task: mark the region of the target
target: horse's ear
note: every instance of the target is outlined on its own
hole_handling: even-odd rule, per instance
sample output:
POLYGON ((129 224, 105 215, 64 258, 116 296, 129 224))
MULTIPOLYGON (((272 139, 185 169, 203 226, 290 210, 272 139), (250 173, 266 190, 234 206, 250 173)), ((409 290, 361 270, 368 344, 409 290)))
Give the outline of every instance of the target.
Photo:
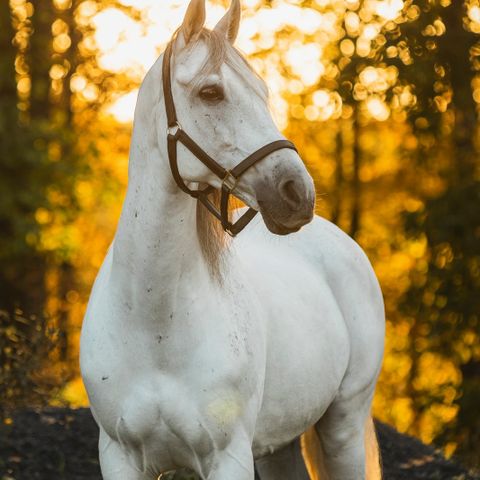
POLYGON ((205 0, 191 0, 186 12, 180 31, 183 35, 184 40, 187 45, 202 29, 204 25, 206 16, 205 11, 205 0))
POLYGON ((239 29, 240 22, 241 16, 241 9, 240 0, 232 0, 229 10, 226 13, 216 26, 214 30, 215 30, 225 35, 228 40, 233 44, 235 42, 239 29))

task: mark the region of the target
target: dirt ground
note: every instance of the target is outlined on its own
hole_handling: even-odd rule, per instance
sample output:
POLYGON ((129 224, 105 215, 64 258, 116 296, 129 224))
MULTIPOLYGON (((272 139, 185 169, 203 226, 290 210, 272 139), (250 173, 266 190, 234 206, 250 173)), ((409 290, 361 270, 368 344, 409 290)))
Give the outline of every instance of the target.
MULTIPOLYGON (((0 427, 0 480, 101 480, 97 455, 97 440, 98 430, 88 410, 49 409, 41 411, 23 411, 16 414, 11 425, 0 427)), ((418 480, 422 479, 453 480, 467 480, 480 479, 480 475, 469 472, 459 464, 445 459, 439 452, 411 437, 401 435, 385 424, 377 423, 377 429, 382 455, 385 480, 418 480)), ((175 479, 179 480, 194 477, 176 474, 175 479)))

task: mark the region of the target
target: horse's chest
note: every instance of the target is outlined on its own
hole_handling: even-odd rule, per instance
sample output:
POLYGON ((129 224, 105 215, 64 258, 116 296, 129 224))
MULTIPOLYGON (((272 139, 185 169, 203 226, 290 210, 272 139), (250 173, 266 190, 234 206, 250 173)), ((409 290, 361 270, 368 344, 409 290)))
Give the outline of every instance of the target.
POLYGON ((224 369, 218 364, 211 364, 209 369, 188 373, 174 375, 156 372, 152 372, 145 374, 130 385, 129 392, 122 392, 125 396, 118 404, 118 410, 106 421, 110 423, 109 434, 126 447, 133 460, 141 470, 146 466, 141 462, 146 462, 149 468, 160 473, 165 470, 179 466, 195 467, 195 459, 192 454, 198 459, 210 456, 217 450, 225 449, 238 426, 243 423, 250 409, 257 388, 256 380, 249 375, 246 369, 224 369))
POLYGON ((201 457, 226 446, 236 428, 257 408, 263 383, 262 378, 265 363, 261 335, 254 335, 250 319, 244 316, 228 322, 226 318, 211 318, 217 325, 205 325, 205 321, 183 311, 183 318, 176 318, 172 327, 153 335, 130 337, 119 355, 113 359, 109 359, 108 378, 104 375, 95 379, 95 384, 89 386, 93 408, 100 423, 110 436, 126 446, 138 467, 142 468, 141 462, 148 462, 150 468, 160 471, 180 465, 190 465, 192 452, 201 457))

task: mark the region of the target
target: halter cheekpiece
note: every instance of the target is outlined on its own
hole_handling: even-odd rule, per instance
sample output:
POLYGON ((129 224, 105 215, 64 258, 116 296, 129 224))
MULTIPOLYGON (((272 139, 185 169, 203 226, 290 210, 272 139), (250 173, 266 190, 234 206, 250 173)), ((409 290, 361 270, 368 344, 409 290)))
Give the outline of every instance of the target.
POLYGON ((297 151, 295 145, 287 140, 278 140, 264 146, 250 155, 231 170, 227 170, 213 159, 183 130, 177 118, 172 92, 171 79, 171 60, 173 48, 173 39, 168 45, 164 54, 162 74, 163 78, 163 86, 167 119, 167 147, 170 166, 173 177, 181 190, 200 201, 221 223, 223 230, 233 237, 243 230, 258 212, 251 207, 234 225, 229 221, 228 212, 229 197, 233 192, 239 179, 248 169, 273 152, 286 148, 297 151), (218 177, 222 180, 220 212, 207 196, 215 190, 211 185, 203 189, 195 190, 189 189, 179 173, 177 159, 177 142, 182 143, 189 151, 203 163, 218 177))

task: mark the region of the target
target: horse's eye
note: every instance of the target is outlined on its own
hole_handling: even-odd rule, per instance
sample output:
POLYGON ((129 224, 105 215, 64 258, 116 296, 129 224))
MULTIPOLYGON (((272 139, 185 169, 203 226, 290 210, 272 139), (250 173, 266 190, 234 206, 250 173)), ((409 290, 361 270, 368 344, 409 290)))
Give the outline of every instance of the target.
POLYGON ((223 90, 221 86, 206 86, 200 90, 199 95, 203 100, 210 101, 210 102, 215 101, 220 101, 224 99, 224 94, 223 90))

